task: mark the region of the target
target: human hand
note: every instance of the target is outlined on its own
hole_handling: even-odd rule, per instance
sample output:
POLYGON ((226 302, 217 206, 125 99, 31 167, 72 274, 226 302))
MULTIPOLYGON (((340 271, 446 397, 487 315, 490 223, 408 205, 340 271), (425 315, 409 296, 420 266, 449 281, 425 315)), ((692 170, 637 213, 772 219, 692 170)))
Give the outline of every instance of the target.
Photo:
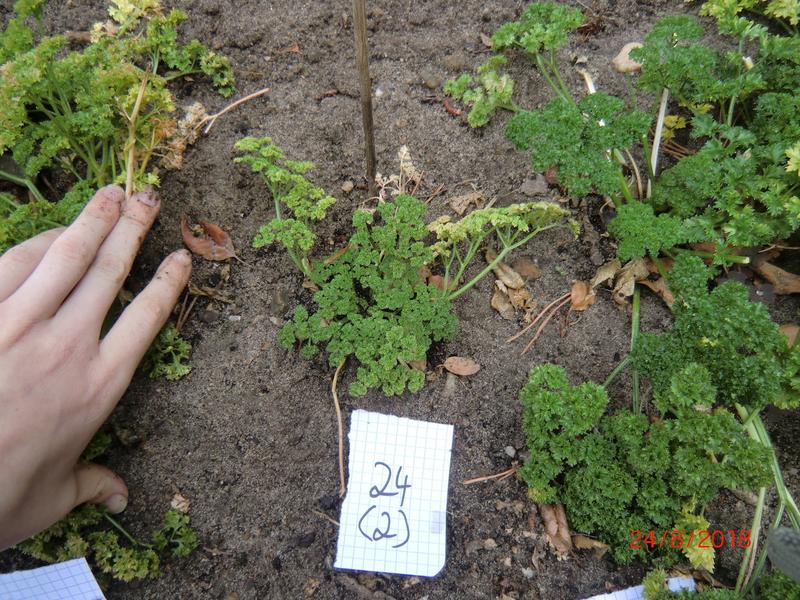
POLYGON ((128 490, 123 481, 107 468, 79 461, 81 453, 120 400, 144 354, 169 315, 191 272, 191 259, 185 249, 171 254, 162 262, 153 280, 132 302, 101 341, 102 324, 160 207, 154 192, 136 193, 126 201, 121 187, 108 186, 98 191, 71 227, 45 232, 0 255, 0 551, 48 527, 83 502, 104 503, 112 514, 123 511, 127 503, 128 490))

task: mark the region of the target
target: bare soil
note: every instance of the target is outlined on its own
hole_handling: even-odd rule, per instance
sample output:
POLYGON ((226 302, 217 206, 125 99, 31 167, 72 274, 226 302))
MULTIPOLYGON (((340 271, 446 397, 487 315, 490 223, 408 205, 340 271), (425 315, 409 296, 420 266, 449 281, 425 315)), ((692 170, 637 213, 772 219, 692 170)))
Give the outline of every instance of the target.
MULTIPOLYGON (((233 162, 233 143, 243 136, 272 136, 291 158, 313 160, 312 178, 339 199, 323 237, 331 249, 349 234, 349 214, 367 198, 363 189, 342 193, 343 181, 363 182, 362 138, 349 1, 179 0, 171 3, 190 14, 184 31, 232 58, 241 96, 268 85, 272 92, 226 115, 188 153, 183 171, 162 173, 163 209, 126 287, 141 290, 163 255, 181 245, 179 223, 182 213, 219 224, 230 233, 244 263, 232 262, 228 278, 221 265, 195 261, 194 284, 219 286, 233 301, 232 305, 200 299, 184 331, 193 343, 193 372, 180 382, 152 381, 139 373, 111 419, 116 442, 108 461, 126 480, 132 493, 123 520, 136 534, 153 530, 177 490, 191 501, 192 521, 202 545, 190 558, 168 563, 161 579, 111 587, 110 599, 211 598, 215 599, 306 598, 316 584, 313 599, 364 598, 430 599, 475 598, 576 599, 638 583, 646 569, 641 565, 621 568, 583 552, 560 562, 548 550, 532 565, 534 549, 542 546, 541 527, 519 479, 463 486, 464 479, 504 471, 525 451, 518 394, 531 367, 548 361, 564 365, 574 381, 603 381, 629 347, 630 317, 604 292, 576 324, 551 324, 532 352, 520 357, 521 346, 503 343, 522 323, 504 320, 489 307, 493 281, 485 280, 456 302, 461 329, 455 341, 435 347, 428 359, 430 370, 450 355, 470 356, 482 365, 480 372, 447 389, 447 378, 434 372, 423 392, 388 399, 375 392, 360 400, 341 393, 345 414, 359 408, 455 425, 448 521, 448 559, 442 574, 431 580, 333 571, 337 527, 317 513, 338 519, 337 434, 330 389, 332 371, 323 360, 307 361, 276 343, 280 324, 298 304, 311 302, 286 254, 274 247, 253 251, 249 240, 271 216, 271 202, 260 179, 233 162), (495 539, 497 548, 473 550, 474 540, 495 539), (508 445, 519 451, 513 460, 504 450, 508 445)), ((396 150, 405 143, 426 177, 417 195, 424 200, 442 184, 447 190, 430 201, 430 219, 450 211, 446 199, 476 188, 500 205, 534 199, 560 199, 557 189, 540 189, 526 156, 516 152, 504 136, 505 114, 477 133, 443 109, 440 82, 481 63, 487 51, 479 38, 520 13, 526 3, 509 0, 415 1, 369 2, 370 46, 379 172, 397 172, 396 150)), ((624 43, 641 39, 659 16, 697 9, 679 0, 600 0, 586 5, 597 29, 573 36, 560 65, 575 91, 584 85, 568 61, 583 56, 600 89, 624 94, 624 80, 610 69, 610 60, 624 43)), ((542 306, 567 291, 574 280, 591 278, 599 261, 614 256, 596 197, 571 204, 585 231, 576 243, 563 233, 545 234, 517 254, 536 261, 543 273, 530 287, 542 306)), ((52 31, 82 30, 104 17, 104 1, 73 0, 51 4, 45 17, 52 31)), ((514 61, 518 104, 532 109, 549 99, 549 89, 531 66, 514 61)), ((751 508, 725 494, 711 509, 712 520, 723 529, 748 527, 751 508)), ((768 420, 788 466, 797 464, 797 418, 768 420)), ((200 78, 176 90, 181 106, 199 100, 213 112, 226 104, 200 78)), ((667 327, 671 317, 660 301, 645 291, 642 304, 644 331, 667 327)), ((797 304, 781 297, 769 306, 780 322, 795 318, 797 304)), ((724 549, 717 577, 729 582, 740 556, 724 549)), ((13 551, 0 555, 0 571, 34 564, 13 551)), ((622 376, 612 392, 619 402, 625 401, 630 382, 622 376)), ((354 371, 346 367, 339 390, 345 391, 354 371)), ((789 481, 797 482, 797 469, 788 469, 789 481)))

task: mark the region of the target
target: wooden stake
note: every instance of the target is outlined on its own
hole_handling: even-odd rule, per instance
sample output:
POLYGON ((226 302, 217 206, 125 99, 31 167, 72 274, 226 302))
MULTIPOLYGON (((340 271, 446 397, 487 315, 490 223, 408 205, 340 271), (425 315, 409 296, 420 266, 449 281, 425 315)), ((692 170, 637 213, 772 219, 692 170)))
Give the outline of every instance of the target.
POLYGON ((362 113, 362 122, 364 134, 366 163, 366 175, 370 198, 377 196, 375 183, 376 167, 371 92, 371 80, 369 72, 369 60, 367 40, 366 13, 366 0, 353 0, 353 10, 357 66, 360 82, 360 89, 362 113))

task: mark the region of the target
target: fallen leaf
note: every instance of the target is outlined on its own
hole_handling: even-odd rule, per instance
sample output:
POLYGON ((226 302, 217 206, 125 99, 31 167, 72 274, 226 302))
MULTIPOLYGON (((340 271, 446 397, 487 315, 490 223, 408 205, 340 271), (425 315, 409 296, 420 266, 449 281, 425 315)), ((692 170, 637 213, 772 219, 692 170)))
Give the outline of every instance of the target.
POLYGON ((316 292, 320 290, 320 289, 315 283, 308 279, 304 279, 303 283, 301 284, 304 289, 307 289, 313 292, 316 292))
POLYGON ((534 309, 537 304, 528 290, 522 288, 520 289, 508 289, 507 292, 508 298, 513 307, 519 310, 526 311, 530 311, 534 309))
POLYGON ((800 276, 794 274, 775 266, 768 262, 763 262, 754 266, 754 270, 774 286, 774 293, 781 295, 800 293, 800 276))
POLYGON ((444 368, 449 372, 461 376, 468 376, 477 373, 480 369, 480 365, 472 359, 464 357, 450 356, 443 364, 444 368))
POLYGON ((460 216, 464 214, 471 204, 478 206, 484 199, 483 193, 479 191, 469 193, 448 199, 448 203, 455 212, 460 216))
POLYGON ((652 291, 664 300, 664 301, 671 308, 674 302, 674 297, 669 288, 664 278, 660 277, 654 281, 646 278, 639 280, 639 283, 652 291))
POLYGON ((232 241, 227 233, 217 225, 200 221, 199 226, 202 230, 202 234, 195 236, 189 226, 186 214, 181 217, 181 230, 183 241, 192 253, 210 261, 221 261, 236 257, 232 241))
POLYGON ((434 286, 441 291, 444 291, 445 286, 443 277, 437 275, 433 275, 428 278, 428 283, 434 286))
POLYGON ((581 534, 572 535, 572 543, 576 548, 586 550, 593 550, 593 557, 597 560, 603 557, 610 547, 601 541, 590 538, 581 534))
POLYGON ((515 312, 507 293, 504 293, 500 288, 496 287, 491 300, 491 307, 499 313, 501 317, 507 320, 513 320, 515 317, 515 312))
POLYGON ((558 177, 558 167, 550 167, 545 171, 544 175, 546 180, 549 185, 558 185, 559 182, 558 177))
POLYGON ((633 295, 636 282, 646 278, 650 274, 643 259, 637 259, 626 264, 619 272, 616 278, 612 296, 614 300, 617 304, 623 305, 627 304, 627 299, 633 295))
POLYGON ((572 310, 579 311, 584 311, 590 306, 594 304, 596 299, 593 289, 587 281, 576 281, 571 288, 570 299, 572 310))
POLYGON ((408 365, 414 369, 425 372, 427 367, 427 361, 424 359, 414 361, 409 361, 408 365))
MULTIPOLYGON (((502 281, 508 288, 517 289, 524 287, 524 281, 520 274, 502 261, 493 266, 493 271, 498 279, 502 281)), ((490 248, 485 251, 485 258, 488 264, 497 259, 497 253, 492 249, 490 248)))
POLYGON ((310 597, 314 595, 321 584, 321 580, 312 578, 308 579, 304 586, 304 592, 307 597, 310 597))
POLYGON ((175 493, 170 503, 170 507, 183 513, 188 513, 190 509, 190 501, 183 496, 179 493, 175 493))
POLYGON ((209 297, 208 298, 227 304, 232 304, 233 300, 228 296, 215 288, 204 286, 196 286, 190 283, 188 287, 190 295, 209 297))
POLYGON ((544 522, 546 535, 551 546, 559 558, 565 558, 572 548, 572 542, 563 505, 561 504, 541 504, 539 507, 540 513, 544 522))
POLYGON ((621 268, 620 260, 614 259, 599 267, 591 282, 591 287, 593 288, 599 285, 607 282, 612 283, 617 274, 621 268))
POLYGON ((797 325, 791 324, 784 324, 779 327, 779 330, 787 337, 788 343, 790 347, 794 345, 796 341, 800 329, 797 325))
POLYGON ((481 32, 480 37, 481 41, 483 45, 487 48, 491 49, 493 47, 493 43, 492 42, 491 37, 481 32))
POLYGON ((282 53, 290 53, 299 54, 301 51, 300 43, 296 42, 295 43, 288 47, 280 50, 277 52, 282 53))
POLYGON ((541 271, 537 264, 526 258, 520 258, 513 263, 512 268, 525 280, 534 280, 539 278, 541 274, 541 271))
POLYGON ((612 65, 615 71, 619 73, 628 73, 637 72, 641 70, 642 65, 630 58, 630 54, 631 50, 642 47, 642 44, 637 42, 631 42, 624 45, 616 57, 612 61, 612 65))

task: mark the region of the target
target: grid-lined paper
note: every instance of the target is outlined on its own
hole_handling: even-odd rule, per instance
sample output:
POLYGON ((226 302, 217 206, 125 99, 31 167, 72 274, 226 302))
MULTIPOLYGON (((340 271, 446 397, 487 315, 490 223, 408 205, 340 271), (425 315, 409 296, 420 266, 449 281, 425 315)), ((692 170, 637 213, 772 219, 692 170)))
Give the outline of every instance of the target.
MULTIPOLYGON (((593 596, 587 600, 644 600, 644 589, 643 585, 637 586, 614 592, 593 596)), ((674 577, 667 580, 669 590, 675 592, 683 590, 691 591, 695 591, 695 581, 690 577, 674 577)))
POLYGON ((0 575, 0 599, 5 600, 106 600, 99 587, 84 557, 76 559, 35 569, 0 575))
POLYGON ((446 513, 453 431, 453 426, 419 421, 360 410, 352 412, 349 439, 349 477, 347 495, 342 505, 335 568, 432 577, 444 567, 446 552, 446 513))

